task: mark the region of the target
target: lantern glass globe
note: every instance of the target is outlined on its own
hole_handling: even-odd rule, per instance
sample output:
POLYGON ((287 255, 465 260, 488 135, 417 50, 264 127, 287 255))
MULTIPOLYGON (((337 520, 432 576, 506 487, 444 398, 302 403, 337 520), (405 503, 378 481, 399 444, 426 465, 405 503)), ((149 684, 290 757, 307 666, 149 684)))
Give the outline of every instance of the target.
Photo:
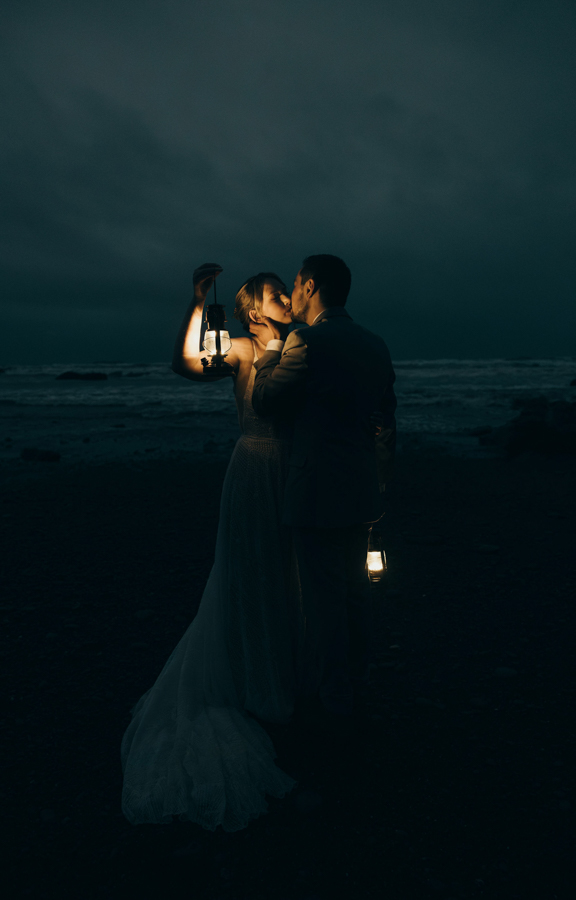
MULTIPOLYGON (((210 330, 205 332, 203 347, 210 356, 216 355, 216 331, 210 330)), ((224 330, 220 330, 221 350, 222 355, 225 355, 231 348, 231 340, 228 332, 224 330)))
POLYGON ((377 551, 369 550, 367 557, 367 566, 369 573, 382 573, 384 568, 382 551, 377 551))

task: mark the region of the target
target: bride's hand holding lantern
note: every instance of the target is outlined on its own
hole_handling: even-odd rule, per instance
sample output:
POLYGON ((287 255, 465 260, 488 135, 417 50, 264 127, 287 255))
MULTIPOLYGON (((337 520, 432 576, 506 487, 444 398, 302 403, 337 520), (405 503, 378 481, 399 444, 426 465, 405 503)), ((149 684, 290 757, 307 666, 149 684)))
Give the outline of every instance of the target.
POLYGON ((204 303, 207 295, 216 278, 223 270, 219 264, 205 263, 194 270, 193 275, 193 284, 195 297, 199 302, 204 303))

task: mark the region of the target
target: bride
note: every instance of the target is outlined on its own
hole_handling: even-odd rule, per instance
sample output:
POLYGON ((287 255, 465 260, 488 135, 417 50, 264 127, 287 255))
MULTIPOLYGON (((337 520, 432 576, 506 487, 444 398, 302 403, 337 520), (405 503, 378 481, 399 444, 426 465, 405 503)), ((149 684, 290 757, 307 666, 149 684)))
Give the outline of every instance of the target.
MULTIPOLYGON (((271 738, 256 720, 283 724, 291 720, 302 667, 304 624, 295 559, 288 529, 280 525, 280 509, 288 464, 290 423, 275 418, 259 419, 251 405, 256 361, 272 336, 264 318, 271 318, 285 338, 292 320, 285 284, 273 273, 261 273, 249 279, 237 293, 234 313, 250 336, 234 339, 226 359, 234 369, 234 391, 242 434, 235 447, 224 479, 214 563, 197 614, 154 683, 133 708, 131 721, 123 737, 121 751, 123 774, 122 811, 131 824, 171 822, 175 816, 213 831, 220 825, 227 832, 237 831, 268 810, 265 794, 282 798, 298 783, 275 765, 276 754, 271 738)), ((194 272, 194 295, 177 337, 172 369, 190 380, 204 381, 200 344, 203 308, 208 290, 222 268, 207 263, 194 272)))

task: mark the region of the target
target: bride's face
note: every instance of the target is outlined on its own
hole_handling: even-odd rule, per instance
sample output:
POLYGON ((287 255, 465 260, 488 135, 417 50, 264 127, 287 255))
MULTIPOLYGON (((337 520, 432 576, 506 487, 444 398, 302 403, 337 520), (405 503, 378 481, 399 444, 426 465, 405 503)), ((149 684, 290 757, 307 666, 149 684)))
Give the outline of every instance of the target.
POLYGON ((292 324, 291 305, 291 299, 286 295, 285 289, 281 283, 275 280, 272 280, 263 286, 263 295, 261 315, 269 318, 276 322, 284 324, 292 324))

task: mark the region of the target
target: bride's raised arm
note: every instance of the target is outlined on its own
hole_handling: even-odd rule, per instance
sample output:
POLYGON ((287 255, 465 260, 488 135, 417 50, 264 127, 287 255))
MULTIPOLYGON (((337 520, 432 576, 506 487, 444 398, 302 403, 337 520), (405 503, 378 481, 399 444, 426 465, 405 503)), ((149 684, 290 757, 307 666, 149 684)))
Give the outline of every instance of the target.
MULTIPOLYGON (((201 346, 203 312, 207 294, 217 276, 222 271, 222 267, 217 264, 203 264, 195 270, 193 274, 194 296, 187 309, 176 339, 172 363, 172 369, 175 373, 192 380, 208 381, 203 374, 204 370, 201 361, 206 352, 201 346)), ((232 340, 232 347, 226 357, 226 361, 238 372, 239 359, 232 340)), ((217 380, 211 377, 210 382, 217 380)))

